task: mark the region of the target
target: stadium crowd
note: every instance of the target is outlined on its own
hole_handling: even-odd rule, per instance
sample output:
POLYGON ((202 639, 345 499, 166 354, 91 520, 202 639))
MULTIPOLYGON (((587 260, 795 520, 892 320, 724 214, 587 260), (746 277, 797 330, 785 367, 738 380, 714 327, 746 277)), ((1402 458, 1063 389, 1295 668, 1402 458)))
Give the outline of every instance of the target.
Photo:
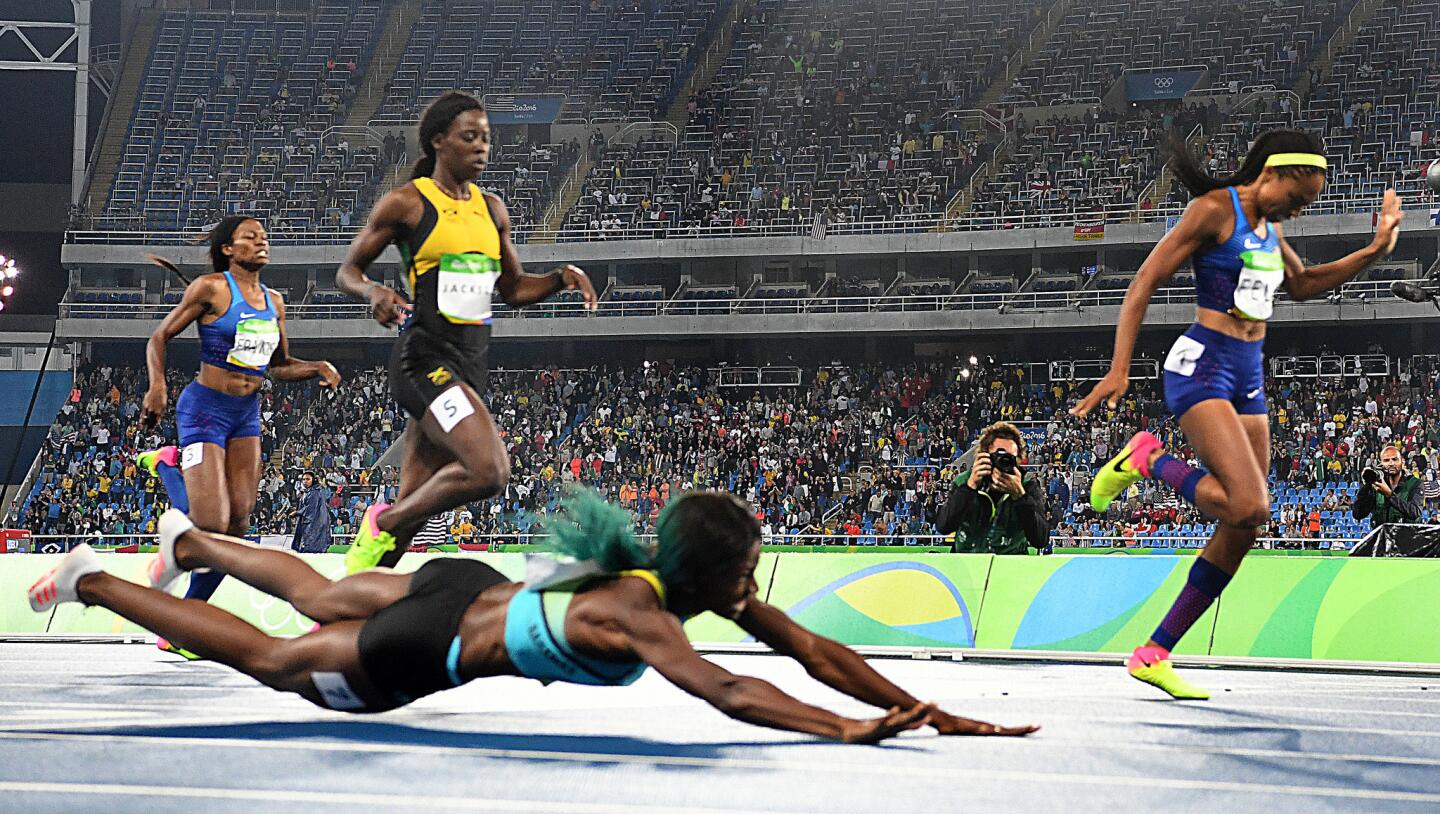
MULTIPOLYGON (((1205 520, 1162 487, 1145 481, 1101 517, 1087 507, 1090 474, 1139 429, 1150 430, 1183 456, 1191 456, 1153 381, 1135 381, 1116 411, 1084 423, 1065 415, 1085 383, 1033 381, 1026 374, 1037 366, 995 365, 979 359, 974 364, 924 363, 890 366, 826 366, 804 371, 800 388, 721 387, 717 371, 659 363, 570 370, 499 371, 493 374, 487 399, 512 459, 512 478, 501 496, 444 518, 453 537, 478 543, 496 535, 526 533, 572 482, 589 486, 636 513, 639 530, 649 531, 665 502, 691 487, 722 487, 750 500, 772 539, 802 535, 846 535, 869 541, 925 542, 951 483, 965 465, 958 460, 982 427, 998 419, 1015 422, 1029 438, 1027 475, 1044 483, 1057 544, 1083 537, 1137 538, 1158 532, 1203 531, 1205 520)), ((1272 412, 1272 492, 1278 495, 1269 536, 1317 539, 1364 527, 1323 522, 1349 506, 1362 471, 1386 444, 1396 444, 1423 482, 1428 517, 1440 499, 1440 434, 1436 366, 1419 358, 1410 370, 1387 378, 1273 379, 1267 388, 1272 412)), ((303 474, 313 473, 329 504, 335 542, 347 541, 368 501, 394 497, 398 471, 383 454, 401 435, 404 419, 388 396, 383 369, 350 370, 339 392, 323 391, 311 383, 267 385, 263 392, 263 475, 251 529, 258 535, 292 531, 303 474)), ((92 364, 77 372, 74 389, 51 428, 32 489, 16 520, 36 533, 80 536, 150 534, 166 499, 158 483, 133 464, 136 453, 174 439, 170 421, 149 432, 139 425, 139 403, 145 384, 143 368, 92 364)), ((172 399, 186 379, 171 376, 172 399)))

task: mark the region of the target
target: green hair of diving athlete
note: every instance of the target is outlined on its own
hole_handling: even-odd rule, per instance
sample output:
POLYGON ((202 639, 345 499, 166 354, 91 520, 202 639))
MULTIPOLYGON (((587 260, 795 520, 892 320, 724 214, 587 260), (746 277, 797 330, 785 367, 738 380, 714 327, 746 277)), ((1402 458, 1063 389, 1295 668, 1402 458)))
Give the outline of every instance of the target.
POLYGON ((669 592, 698 593, 714 583, 714 575, 728 573, 748 555, 760 536, 760 525, 749 506, 729 493, 712 490, 687 492, 669 503, 657 517, 655 544, 649 546, 634 534, 635 518, 627 511, 604 500, 592 490, 577 488, 562 499, 559 516, 545 522, 542 529, 549 534, 548 549, 580 561, 592 561, 608 573, 639 569, 655 571, 669 592))

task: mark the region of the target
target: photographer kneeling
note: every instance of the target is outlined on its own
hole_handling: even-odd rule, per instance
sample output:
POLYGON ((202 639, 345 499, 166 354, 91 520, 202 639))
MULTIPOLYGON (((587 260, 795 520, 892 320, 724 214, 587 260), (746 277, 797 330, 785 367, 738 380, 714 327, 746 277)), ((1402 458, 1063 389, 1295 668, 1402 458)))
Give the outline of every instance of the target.
POLYGON ((1049 529, 1042 483, 1025 477, 1019 462, 1024 456, 1024 440, 1018 429, 1008 422, 997 422, 985 428, 981 433, 972 468, 955 479, 955 488, 936 516, 936 528, 943 534, 955 533, 954 553, 1026 554, 1028 546, 1043 550, 1048 548, 1049 529))
POLYGON ((1416 523, 1422 514, 1421 480, 1405 472, 1403 458, 1398 448, 1392 445, 1382 448, 1379 459, 1379 471, 1369 466, 1362 473, 1362 483, 1352 507, 1352 516, 1358 520, 1370 517, 1373 527, 1388 523, 1416 523))

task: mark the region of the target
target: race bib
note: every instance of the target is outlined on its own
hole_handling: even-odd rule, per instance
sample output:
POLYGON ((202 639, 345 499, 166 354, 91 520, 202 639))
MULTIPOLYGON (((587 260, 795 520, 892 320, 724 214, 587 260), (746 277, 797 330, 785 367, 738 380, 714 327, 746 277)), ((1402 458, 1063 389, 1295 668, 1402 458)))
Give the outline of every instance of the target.
POLYGON ((1165 370, 1186 377, 1193 375, 1196 365, 1206 349, 1203 344, 1188 336, 1182 334, 1175 342, 1166 358, 1164 365, 1165 370))
POLYGON ((492 314, 491 296, 501 270, 499 261, 479 253, 442 254, 438 268, 437 306, 440 313, 450 322, 461 324, 476 324, 488 321, 492 314))
POLYGON ((347 711, 362 710, 366 707, 364 700, 359 697, 350 686, 343 673, 333 672, 311 671, 312 682, 328 707, 335 710, 347 711))
POLYGON ((267 366, 280 343, 280 335, 277 322, 272 319, 243 319, 237 324, 234 342, 227 360, 230 364, 254 370, 258 370, 267 366))
POLYGON ((449 433, 460 421, 469 416, 474 414, 474 408, 461 386, 456 385, 443 392, 433 400, 429 407, 430 412, 434 415, 443 432, 449 433))
POLYGON ((1259 321, 1269 319, 1273 312, 1273 298, 1285 278, 1283 259, 1279 251, 1256 251, 1244 251, 1240 256, 1243 266, 1237 282, 1234 294, 1234 314, 1242 318, 1259 321))

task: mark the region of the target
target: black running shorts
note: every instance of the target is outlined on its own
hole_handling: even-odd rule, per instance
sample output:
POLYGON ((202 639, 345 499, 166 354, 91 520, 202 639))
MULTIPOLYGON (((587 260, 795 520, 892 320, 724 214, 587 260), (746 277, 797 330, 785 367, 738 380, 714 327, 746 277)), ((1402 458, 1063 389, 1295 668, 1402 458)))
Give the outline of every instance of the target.
POLYGON ((415 572, 406 595, 370 618, 360 630, 358 642, 360 661, 370 682, 398 706, 435 692, 455 686, 447 669, 447 658, 452 642, 457 636, 464 612, 483 591, 495 585, 511 582, 491 566, 478 560, 451 557, 432 559, 415 572))
POLYGON ((389 374, 391 393, 409 415, 419 420, 431 410, 447 432, 450 428, 447 423, 452 417, 456 421, 464 417, 454 410, 459 392, 454 389, 463 381, 483 397, 488 380, 488 341, 469 347, 461 347, 434 335, 417 326, 412 326, 401 333, 392 350, 389 374), (442 396, 447 397, 445 402, 436 404, 442 396))

